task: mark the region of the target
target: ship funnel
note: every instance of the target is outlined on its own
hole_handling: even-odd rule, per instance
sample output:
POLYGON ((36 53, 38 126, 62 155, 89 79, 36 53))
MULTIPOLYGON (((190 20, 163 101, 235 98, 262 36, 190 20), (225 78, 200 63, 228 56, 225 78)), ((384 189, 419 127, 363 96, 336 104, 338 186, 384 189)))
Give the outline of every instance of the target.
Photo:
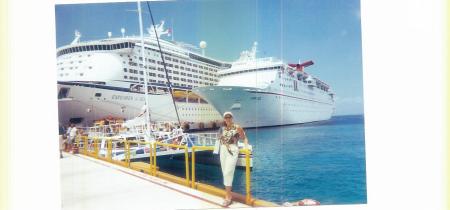
POLYGON ((300 62, 297 64, 287 64, 291 67, 295 67, 297 71, 303 71, 305 67, 307 67, 312 65, 315 63, 311 60, 301 63, 300 62))

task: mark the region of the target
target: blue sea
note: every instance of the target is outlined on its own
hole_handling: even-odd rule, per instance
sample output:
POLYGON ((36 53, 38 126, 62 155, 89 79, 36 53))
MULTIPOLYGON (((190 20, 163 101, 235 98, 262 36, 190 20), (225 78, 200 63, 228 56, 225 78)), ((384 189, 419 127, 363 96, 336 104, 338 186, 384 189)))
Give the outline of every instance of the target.
MULTIPOLYGON (((253 146, 254 167, 251 173, 251 188, 253 197, 278 203, 297 201, 306 198, 311 198, 319 201, 323 204, 363 204, 367 202, 364 127, 364 115, 353 115, 351 116, 336 116, 327 121, 287 126, 250 129, 245 130, 250 142, 253 146)), ((220 166, 196 164, 197 181, 210 184, 219 187, 223 187, 220 166)), ((157 163, 163 171, 167 171, 184 177, 184 161, 163 159, 157 163)), ((233 191, 245 194, 245 170, 236 169, 233 185, 233 191)))

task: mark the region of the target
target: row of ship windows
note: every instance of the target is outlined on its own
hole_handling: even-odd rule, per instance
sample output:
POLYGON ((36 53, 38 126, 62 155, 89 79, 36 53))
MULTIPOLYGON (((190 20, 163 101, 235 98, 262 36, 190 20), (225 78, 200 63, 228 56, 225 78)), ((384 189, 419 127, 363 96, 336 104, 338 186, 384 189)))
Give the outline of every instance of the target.
POLYGON ((213 111, 213 109, 209 108, 191 108, 181 107, 180 110, 193 111, 213 111))
MULTIPOLYGON (((187 80, 183 78, 174 77, 173 76, 173 80, 178 81, 180 81, 198 84, 209 86, 207 85, 215 85, 214 83, 202 82, 203 81, 189 80, 189 79, 187 80)), ((144 78, 135 77, 133 76, 126 76, 125 74, 124 79, 131 80, 139 81, 143 82, 144 80, 144 78)), ((148 79, 148 82, 153 83, 158 83, 165 84, 168 83, 161 80, 149 79, 148 79)), ((174 85, 179 86, 185 86, 182 82, 181 85, 178 83, 173 83, 174 85)), ((193 87, 190 85, 188 85, 188 87, 193 87)), ((172 79, 170 76, 169 75, 169 79, 172 79)))
POLYGON ((60 56, 65 54, 78 52, 89 51, 98 51, 103 50, 101 51, 109 50, 113 50, 125 48, 133 48, 135 44, 131 42, 124 42, 126 43, 122 43, 107 45, 94 45, 80 46, 68 48, 57 52, 57 56, 60 56))
MULTIPOLYGON (((192 78, 204 79, 206 80, 218 82, 218 79, 208 78, 210 77, 204 77, 196 75, 191 74, 187 74, 183 72, 168 70, 168 73, 173 74, 174 74, 191 77, 192 78)), ((130 69, 124 68, 123 70, 124 72, 128 72, 130 73, 144 75, 144 71, 139 71, 134 69, 130 69)), ((156 76, 156 73, 152 73, 150 72, 149 71, 148 76, 156 76)), ((158 77, 164 78, 164 75, 160 74, 158 74, 158 77)), ((165 71, 161 68, 158 68, 158 71, 164 72, 165 71)))
MULTIPOLYGON (((304 76, 300 74, 298 74, 297 77, 297 79, 293 79, 289 77, 283 77, 283 80, 286 81, 302 81, 306 83, 307 76, 304 76)), ((279 77, 281 77, 281 73, 279 71, 279 77)), ((291 77, 294 77, 292 74, 291 77)))
MULTIPOLYGON (((217 67, 213 66, 209 64, 201 65, 180 60, 184 58, 180 58, 180 59, 168 56, 165 56, 164 58, 167 65, 171 64, 172 63, 178 63, 183 64, 189 66, 206 70, 209 70, 213 72, 217 72, 217 67), (169 63, 166 61, 170 61, 169 63)), ((153 59, 147 58, 144 59, 148 62, 161 64, 162 66, 163 62, 161 61, 157 61, 153 59)), ((133 55, 134 59, 139 59, 142 63, 143 59, 144 58, 140 57, 134 56, 133 55)), ((131 62, 132 60, 132 59, 129 54, 128 56, 130 59, 131 62)), ((122 54, 119 56, 123 56, 122 54)), ((139 51, 140 53, 140 50, 139 51)))
MULTIPOLYGON (((184 87, 194 88, 198 86, 196 86, 183 84, 184 83, 179 84, 181 83, 172 83, 173 86, 184 87)), ((164 84, 168 84, 169 83, 160 80, 156 81, 158 80, 149 79, 149 82, 152 83, 164 84)), ((132 79, 138 79, 136 78, 129 78, 132 79)), ((143 81, 143 79, 141 78, 142 80, 140 81, 143 81)))
MULTIPOLYGON (((306 75, 301 74, 297 74, 297 78, 295 79, 294 79, 287 77, 283 77, 283 80, 286 81, 295 81, 293 82, 299 81, 304 83, 308 83, 308 81, 306 80, 308 76, 306 75)), ((329 88, 327 85, 314 78, 315 84, 316 82, 316 87, 324 91, 328 92, 329 88)), ((281 72, 278 72, 278 75, 280 79, 281 77, 281 72)), ((291 77, 294 77, 294 75, 290 74, 291 77)))
MULTIPOLYGON (((157 69, 154 67, 149 66, 149 67, 141 65, 143 64, 138 65, 142 68, 156 70, 160 71, 164 71, 164 68, 162 67, 158 67, 157 69)), ((195 73, 203 74, 207 76, 209 75, 210 76, 215 76, 214 74, 201 71, 198 71, 194 69, 192 69, 192 72, 195 73)), ((137 64, 132 62, 129 62, 129 65, 132 66, 137 66, 137 64)), ((167 69, 167 70, 170 74, 172 71, 172 69, 167 69)), ((191 69, 187 68, 186 69, 187 71, 191 71, 191 69)), ((180 69, 183 70, 185 69, 181 67, 180 69)), ((172 66, 167 66, 170 67, 172 66)), ((174 67, 177 68, 179 67, 174 67)))
MULTIPOLYGON (((227 66, 227 64, 223 64, 219 62, 203 57, 195 55, 196 54, 188 53, 182 53, 180 54, 188 55, 190 59, 196 60, 200 62, 204 63, 209 66, 214 67, 223 66, 227 66)), ((146 47, 145 48, 145 49, 153 51, 159 54, 160 56, 160 51, 158 50, 146 47)), ((164 52, 163 53, 163 54, 171 56, 176 57, 176 56, 170 53, 164 52)), ((138 47, 138 52, 140 53, 141 51, 138 47)), ((165 58, 167 57, 169 56, 165 56, 165 58)))
MULTIPOLYGON (((187 66, 191 66, 197 68, 197 67, 201 69, 213 71, 211 72, 217 72, 217 69, 209 68, 206 66, 199 65, 190 63, 191 62, 186 62, 181 60, 179 61, 178 59, 174 58, 173 59, 167 56, 165 56, 166 61, 171 61, 175 63, 179 63, 178 62, 182 64, 186 64, 187 66)), ((159 63, 157 63, 162 65, 162 62, 159 63)), ((174 66, 177 68, 177 65, 174 66)), ((140 59, 141 60, 142 60, 141 56, 140 59)))
MULTIPOLYGON (((189 82, 200 83, 196 80, 182 78, 181 79, 178 77, 173 76, 173 77, 169 75, 168 78, 171 79, 173 78, 175 80, 187 81, 189 82)), ((148 77, 149 76, 151 77, 166 78, 166 76, 162 74, 149 73, 148 77)), ((210 78, 203 78, 206 80, 213 82, 218 82, 218 80, 208 79, 210 78)), ((134 76, 126 75, 124 77, 130 76, 128 77, 132 77, 134 76)))
MULTIPOLYGON (((69 73, 65 73, 65 74, 62 73, 58 75, 61 77, 68 76, 69 76, 69 73)), ((84 76, 84 73, 80 73, 76 75, 83 76, 84 76)))
MULTIPOLYGON (((68 56, 70 57, 60 58, 62 60, 68 60, 72 59, 72 56, 68 56)), ((65 63, 61 61, 62 62, 58 62, 57 65, 61 65, 65 63)), ((83 54, 79 54, 81 55, 78 55, 78 59, 79 58, 83 57, 83 54)), ((90 57, 91 57, 91 54, 88 54, 85 56, 90 57)))
POLYGON ((280 84, 281 87, 289 88, 293 88, 293 86, 291 85, 280 84))
MULTIPOLYGON (((71 56, 64 58, 59 58, 62 60, 69 60, 73 57, 71 56)), ((58 62, 57 65, 61 65, 65 63, 61 61, 62 62, 58 62)), ((77 56, 79 57, 77 58, 80 58, 84 56, 81 54, 77 56)), ((85 56, 90 57, 91 57, 91 54, 88 54, 85 56)), ((70 64, 73 64, 74 62, 75 61, 70 61, 70 64)), ((77 62, 81 63, 82 61, 80 60, 77 62)))
POLYGON ((180 114, 183 116, 187 117, 191 116, 192 117, 197 116, 201 117, 204 116, 202 117, 207 116, 215 116, 218 114, 180 114))
MULTIPOLYGON (((191 71, 195 73, 198 73, 206 75, 214 76, 216 74, 212 73, 211 72, 216 72, 218 71, 216 70, 210 72, 198 70, 193 68, 186 67, 179 65, 175 65, 170 63, 166 63, 166 67, 168 67, 183 70, 191 71)), ((139 66, 139 67, 148 69, 149 68, 153 68, 154 70, 154 67, 146 66, 141 63, 139 63, 139 64, 135 62, 130 58, 128 64, 131 66, 139 66)), ((149 58, 150 62, 155 63, 155 62, 160 65, 163 66, 163 62, 152 60, 154 59, 150 59, 149 58)), ((123 60, 123 64, 126 64, 125 60, 124 62, 123 60)), ((193 66, 196 68, 197 68, 197 66, 193 66)), ((201 66, 200 67, 201 69, 201 66)), ((205 68, 206 70, 206 67, 205 68)))
MULTIPOLYGON (((71 70, 74 69, 78 69, 78 66, 70 66, 72 67, 67 67, 67 69, 71 70)), ((66 68, 62 67, 58 69, 62 70, 66 69, 66 68)), ((88 69, 92 69, 93 67, 92 66, 88 66, 88 69)))
MULTIPOLYGON (((214 85, 213 83, 209 83, 200 81, 193 80, 182 78, 177 77, 173 77, 169 76, 169 79, 172 79, 176 81, 180 81, 198 84, 212 85, 214 85)), ((142 78, 130 76, 125 75, 123 79, 127 79, 139 81, 144 81, 144 78, 142 78)), ((153 79, 149 79, 148 81, 152 83, 156 82, 165 84, 165 82, 160 80, 161 81, 157 81, 153 79)), ((69 76, 69 73, 65 73, 65 74, 62 73, 58 75, 61 77, 65 76, 69 76)), ((158 77, 161 78, 165 78, 165 76, 164 75, 158 74, 158 77)), ((77 75, 81 76, 84 76, 84 73, 80 73, 77 75)), ((173 84, 180 87, 180 84, 176 83, 173 84)), ((193 87, 190 85, 188 85, 188 87, 193 87)), ((181 86, 183 86, 182 84, 181 86)))
MULTIPOLYGON (((195 78, 207 80, 215 82, 218 82, 218 80, 216 79, 204 77, 203 78, 200 76, 190 74, 186 74, 182 72, 181 71, 181 75, 195 78)), ((158 76, 160 78, 165 78, 165 75, 161 74, 152 73, 148 73, 148 76, 152 76, 154 77, 158 76)), ((181 81, 186 81, 190 82, 199 83, 198 81, 194 80, 181 78, 181 81)), ((129 72, 131 73, 138 74, 138 71, 136 70, 130 69, 129 72)), ((175 77, 169 76, 169 79, 180 80, 179 77, 175 77)), ((71 69, 78 69, 78 66, 74 66, 76 67, 71 67, 67 69, 73 70, 71 69)), ((139 71, 139 75, 143 75, 143 71, 139 71)), ((174 70, 173 74, 179 74, 179 72, 175 71, 174 70)), ((127 72, 128 71, 125 67, 123 72, 127 72)), ((89 66, 88 69, 92 69, 92 66, 89 66)), ((130 78, 137 78, 139 77, 134 77, 130 76, 130 78)), ((124 76, 124 77, 126 80, 128 76, 124 76)), ((64 68, 60 68, 60 70, 64 70, 64 68)), ((65 76, 62 74, 60 74, 60 76, 65 76)), ((143 78, 140 79, 143 81, 143 78)), ((68 75, 68 73, 65 74, 68 75)), ((79 75, 82 76, 84 75, 79 75)), ((200 84, 202 83, 201 81, 200 84)), ((204 83, 207 84, 209 83, 204 83)))
MULTIPOLYGON (((194 80, 182 78, 169 76, 169 79, 172 79, 176 81, 180 81, 180 80, 184 82, 194 83, 199 84, 199 83, 201 84, 204 82, 200 81, 194 80)), ((131 78, 129 79, 144 81, 144 78, 137 77, 131 76, 129 76, 125 75, 124 78, 125 79, 131 78), (138 79, 133 79, 136 78, 138 79)), ((165 78, 165 75, 159 74, 157 76, 159 78, 163 78, 161 79, 165 78)), ((157 75, 152 75, 150 76, 157 77, 155 76, 157 75)), ((205 82, 205 84, 211 84, 209 83, 205 82)), ((212 84, 214 83, 210 83, 212 84)))
MULTIPOLYGON (((57 65, 61 65, 64 63, 62 62, 58 62, 57 65)), ((68 63, 73 64, 74 64, 75 61, 71 61, 68 63)), ((78 63, 82 63, 82 60, 79 60, 78 63)))
MULTIPOLYGON (((176 53, 182 54, 186 54, 186 53, 173 49, 165 49, 176 53)), ((158 53, 158 55, 160 55, 159 50, 154 49, 147 47, 144 48, 147 50, 151 50, 158 53)), ((158 48, 158 45, 151 43, 147 43, 150 45, 154 47, 158 48)), ((142 48, 140 45, 136 45, 136 47, 138 50, 140 52, 142 48)), ((164 54, 173 55, 170 53, 164 52, 164 54)))

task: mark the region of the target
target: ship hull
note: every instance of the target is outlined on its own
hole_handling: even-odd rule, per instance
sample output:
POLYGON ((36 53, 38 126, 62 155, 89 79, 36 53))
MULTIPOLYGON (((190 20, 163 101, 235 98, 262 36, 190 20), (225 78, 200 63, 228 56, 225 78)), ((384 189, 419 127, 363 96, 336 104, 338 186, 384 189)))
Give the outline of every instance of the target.
POLYGON ((245 128, 258 127, 276 126, 305 123, 326 120, 330 119, 334 111, 334 102, 315 100, 303 97, 299 97, 273 92, 266 91, 262 89, 234 86, 215 86, 213 87, 202 87, 193 89, 194 92, 199 95, 211 104, 222 114, 227 111, 231 111, 235 122, 245 128))
MULTIPOLYGON (((84 126, 91 126, 95 120, 111 117, 115 118, 132 119, 142 114, 145 101, 145 94, 126 91, 126 89, 97 87, 93 85, 81 85, 62 83, 58 83, 58 93, 60 93, 62 88, 67 89, 67 93, 62 97, 58 95, 59 122, 64 125, 70 122, 79 121, 75 122, 84 126)), ((200 124, 206 128, 212 127, 212 124, 216 124, 221 117, 219 113, 209 104, 203 103, 176 102, 181 122, 188 122, 192 123, 191 128, 195 129, 200 124)), ((152 121, 164 121, 177 122, 177 117, 170 94, 162 94, 160 95, 149 95, 149 108, 152 121)))

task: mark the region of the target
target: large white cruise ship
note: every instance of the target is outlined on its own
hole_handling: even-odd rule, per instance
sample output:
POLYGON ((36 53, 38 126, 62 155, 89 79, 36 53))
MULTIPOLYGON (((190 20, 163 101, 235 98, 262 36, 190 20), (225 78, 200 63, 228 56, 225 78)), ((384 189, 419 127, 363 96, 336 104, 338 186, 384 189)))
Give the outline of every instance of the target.
POLYGON ((326 120, 330 119, 335 110, 334 94, 328 85, 304 71, 304 68, 314 63, 310 61, 300 64, 286 64, 279 60, 271 57, 265 58, 256 58, 256 53, 257 43, 255 42, 251 51, 243 51, 239 59, 233 63, 231 68, 219 71, 220 80, 217 86, 203 87, 194 88, 193 91, 210 103, 221 113, 228 111, 234 112, 234 120, 244 127, 256 127, 273 126, 295 124, 326 120))
MULTIPOLYGON (((81 33, 76 32, 74 41, 70 44, 57 49, 57 72, 58 88, 59 122, 65 124, 72 122, 92 125, 93 120, 110 117, 130 119, 142 113, 145 102, 144 86, 145 72, 147 72, 150 116, 152 121, 176 121, 177 117, 171 96, 167 86, 167 81, 154 30, 149 28, 149 34, 145 36, 145 56, 141 58, 141 37, 126 37, 122 28, 122 37, 116 38, 109 37, 104 39, 91 41, 80 42, 81 33)), ((231 67, 230 64, 207 57, 192 45, 159 38, 164 56, 168 73, 174 92, 175 101, 181 121, 193 123, 205 127, 210 127, 220 119, 219 113, 208 103, 190 91, 195 87, 216 85, 218 81, 217 71, 231 67)), ((160 24, 155 26, 158 36, 169 33, 164 28, 164 21, 160 24)), ((201 47, 205 47, 205 43, 201 43, 201 47)))

